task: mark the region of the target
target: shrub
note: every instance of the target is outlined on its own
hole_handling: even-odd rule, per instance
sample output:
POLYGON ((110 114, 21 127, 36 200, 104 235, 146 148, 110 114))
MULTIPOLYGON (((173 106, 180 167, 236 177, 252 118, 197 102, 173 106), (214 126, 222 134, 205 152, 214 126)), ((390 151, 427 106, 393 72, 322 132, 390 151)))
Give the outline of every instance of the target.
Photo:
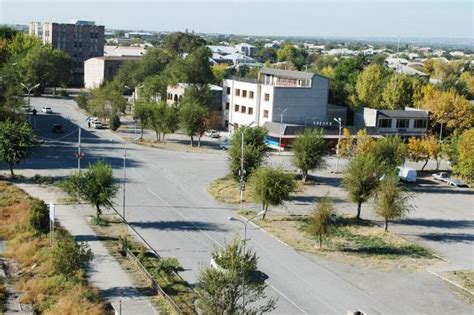
POLYGON ((76 98, 75 99, 76 102, 79 108, 83 109, 87 109, 88 107, 89 93, 85 92, 80 92, 76 98))
POLYGON ((77 244, 73 237, 66 233, 58 234, 58 237, 52 251, 52 264, 54 271, 68 277, 74 276, 79 271, 92 259, 93 255, 89 246, 84 243, 77 244))
POLYGON ((30 229, 36 233, 44 233, 42 234, 48 233, 50 221, 49 216, 49 210, 46 204, 41 200, 37 199, 33 199, 29 213, 28 218, 28 225, 30 229))
POLYGON ((69 95, 68 91, 65 89, 61 89, 60 92, 60 96, 64 97, 68 97, 69 95))
POLYGON ((109 127, 112 131, 116 131, 121 125, 121 123, 120 119, 117 114, 113 114, 110 116, 109 123, 109 127))

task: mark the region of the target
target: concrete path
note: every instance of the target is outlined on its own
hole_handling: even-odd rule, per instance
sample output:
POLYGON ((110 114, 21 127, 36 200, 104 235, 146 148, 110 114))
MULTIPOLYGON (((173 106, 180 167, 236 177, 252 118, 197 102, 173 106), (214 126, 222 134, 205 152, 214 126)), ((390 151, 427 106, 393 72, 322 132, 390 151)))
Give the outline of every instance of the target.
MULTIPOLYGON (((56 204, 56 217, 61 226, 68 230, 76 239, 87 242, 92 250, 94 257, 87 271, 87 275, 91 284, 99 289, 103 298, 112 304, 118 312, 120 301, 121 301, 122 314, 131 314, 135 315, 142 314, 158 314, 145 296, 138 292, 128 274, 122 269, 120 265, 108 252, 95 233, 87 223, 87 217, 94 214, 93 209, 87 205, 66 205, 56 204)), ((56 203, 61 196, 57 189, 29 184, 16 184, 32 196, 42 199, 47 203, 51 201, 56 203)))

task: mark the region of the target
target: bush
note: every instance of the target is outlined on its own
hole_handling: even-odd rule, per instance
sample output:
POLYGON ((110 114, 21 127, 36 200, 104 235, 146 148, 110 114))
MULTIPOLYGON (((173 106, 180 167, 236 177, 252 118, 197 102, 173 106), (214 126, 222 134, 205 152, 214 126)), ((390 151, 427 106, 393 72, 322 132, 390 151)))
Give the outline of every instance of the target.
POLYGON ((121 125, 121 122, 119 116, 115 114, 112 114, 109 120, 109 127, 112 131, 116 131, 121 125))
POLYGON ((65 233, 58 234, 58 237, 52 251, 52 264, 54 271, 68 277, 74 276, 79 271, 86 266, 87 263, 92 259, 93 255, 89 246, 84 243, 77 244, 72 236, 65 233))
POLYGON ((49 176, 42 176, 38 174, 36 174, 32 177, 31 178, 31 182, 35 184, 44 185, 50 185, 54 183, 55 181, 55 179, 53 177, 49 176))
POLYGON ((46 204, 41 200, 37 199, 33 199, 29 213, 28 218, 28 225, 30 229, 36 233, 41 233, 45 234, 49 232, 49 226, 50 222, 49 215, 49 210, 46 204))
POLYGON ((64 97, 68 97, 69 95, 69 94, 66 89, 61 89, 60 92, 60 96, 64 97))
POLYGON ((88 101, 90 96, 89 97, 89 93, 85 92, 80 92, 76 98, 75 99, 76 102, 79 108, 83 109, 87 109, 88 105, 88 101))

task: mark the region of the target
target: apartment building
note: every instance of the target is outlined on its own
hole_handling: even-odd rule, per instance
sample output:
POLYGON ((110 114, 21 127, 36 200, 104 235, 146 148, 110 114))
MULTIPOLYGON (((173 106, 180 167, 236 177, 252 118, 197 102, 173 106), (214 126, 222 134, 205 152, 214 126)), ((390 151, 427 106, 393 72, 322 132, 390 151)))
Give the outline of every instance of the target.
POLYGON ((42 39, 43 43, 52 45, 52 47, 60 49, 64 51, 72 57, 74 62, 74 78, 72 84, 75 86, 83 86, 84 82, 84 61, 94 57, 99 57, 104 55, 104 26, 95 25, 95 22, 89 21, 74 21, 70 23, 38 22, 31 22, 29 26, 29 34, 37 36, 42 39))
POLYGON ((328 95, 329 87, 329 79, 313 73, 262 68, 259 73, 257 79, 235 78, 223 80, 222 104, 223 108, 223 126, 232 131, 242 125, 247 125, 253 122, 255 125, 262 126, 267 122, 280 122, 292 124, 304 124, 308 121, 323 122, 327 120, 328 95))

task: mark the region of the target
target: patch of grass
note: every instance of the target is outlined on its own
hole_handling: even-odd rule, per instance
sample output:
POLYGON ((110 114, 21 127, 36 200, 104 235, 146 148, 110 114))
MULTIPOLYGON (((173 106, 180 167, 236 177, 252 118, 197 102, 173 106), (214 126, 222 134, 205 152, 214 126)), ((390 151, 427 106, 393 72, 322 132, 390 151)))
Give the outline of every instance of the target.
POLYGON ((457 278, 461 280, 461 285, 463 286, 472 292, 474 292, 474 273, 473 271, 465 270, 462 270, 458 271, 453 271, 453 273, 457 278))
POLYGON ((50 176, 42 176, 38 174, 35 174, 34 176, 30 178, 30 181, 35 184, 42 185, 50 185, 54 184, 57 180, 57 179, 50 176))
MULTIPOLYGON (((209 184, 208 189, 209 194, 215 199, 220 202, 236 204, 240 203, 240 186, 239 182, 234 179, 230 174, 225 177, 215 180, 209 184)), ((247 183, 246 188, 243 194, 243 202, 254 202, 251 189, 247 183)))
MULTIPOLYGON (((319 250, 319 239, 312 231, 311 216, 267 215, 265 220, 255 220, 257 224, 295 249, 324 256, 326 258, 343 262, 359 263, 366 266, 373 266, 380 269, 403 268, 411 268, 418 267, 430 262, 434 258, 429 250, 419 245, 404 239, 390 232, 384 232, 382 228, 369 221, 340 217, 331 225, 329 235, 323 238, 323 248, 319 250)), ((251 217, 254 213, 249 211, 241 213, 244 217, 251 217)))
MULTIPOLYGON (((442 275, 448 279, 462 286, 471 292, 474 292, 474 272, 469 270, 457 270, 453 271, 443 272, 442 275)), ((452 288, 454 293, 455 293, 463 300, 470 304, 474 304, 474 295, 453 285, 449 286, 452 288)))
POLYGON ((109 224, 109 222, 101 217, 93 216, 92 218, 91 216, 90 222, 92 225, 103 226, 108 226, 109 224))
MULTIPOLYGON (((31 231, 28 227, 28 216, 31 206, 32 200, 26 193, 12 185, 4 182, 0 182, 0 238, 7 240, 7 246, 6 257, 18 263, 20 271, 16 279, 17 287, 22 293, 19 301, 32 305, 35 311, 45 314, 104 314, 103 305, 97 290, 87 285, 82 269, 71 277, 66 277, 54 271, 52 249, 49 245, 49 236, 45 234, 38 234, 31 231)), ((57 232, 68 233, 58 227, 57 232)))

